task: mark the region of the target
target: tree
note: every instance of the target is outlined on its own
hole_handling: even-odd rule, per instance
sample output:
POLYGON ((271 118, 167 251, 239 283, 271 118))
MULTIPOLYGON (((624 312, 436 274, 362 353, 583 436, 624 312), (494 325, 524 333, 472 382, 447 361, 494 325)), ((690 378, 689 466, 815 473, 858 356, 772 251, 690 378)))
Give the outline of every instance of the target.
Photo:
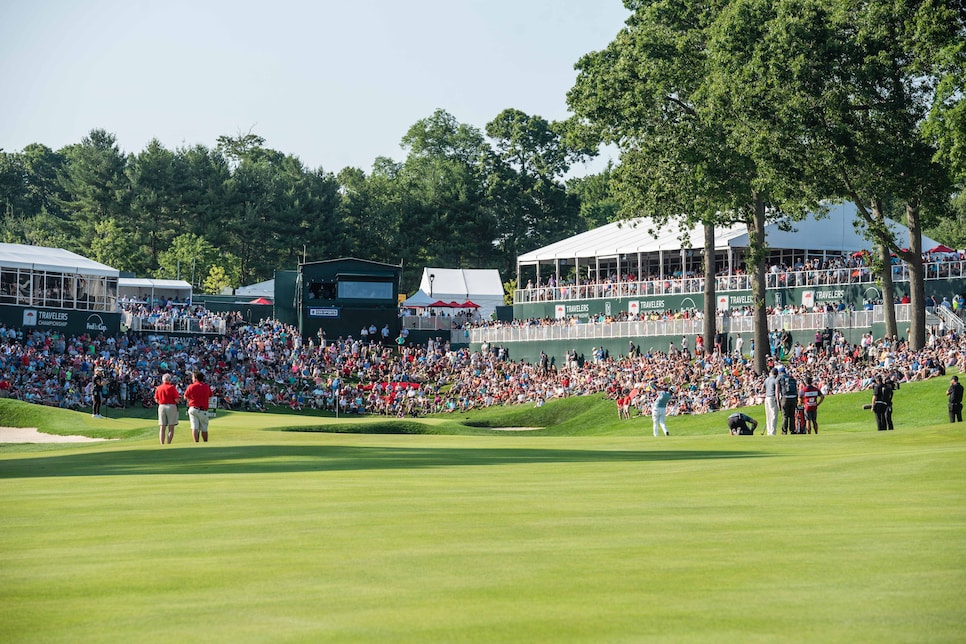
POLYGON ((232 286, 231 278, 227 274, 225 270, 222 266, 217 265, 211 267, 207 277, 204 279, 204 292, 210 294, 220 294, 223 290, 232 286))
POLYGON ((496 224, 499 232, 495 242, 502 258, 501 271, 512 272, 517 254, 553 242, 585 230, 585 223, 580 217, 579 202, 575 195, 568 192, 562 180, 574 160, 587 152, 568 147, 565 141, 566 124, 546 122, 542 117, 528 115, 517 109, 506 109, 486 126, 486 134, 493 142, 493 152, 486 157, 488 196, 496 216, 496 224))
POLYGON ((95 223, 110 218, 121 219, 126 214, 129 194, 129 183, 125 175, 126 160, 116 144, 115 136, 103 130, 95 129, 77 145, 70 146, 61 151, 67 161, 59 178, 64 194, 59 204, 70 217, 76 227, 76 235, 72 237, 67 249, 83 252, 89 248, 95 234, 95 223))
MULTIPOLYGON (((753 129, 755 116, 741 110, 742 105, 725 100, 725 85, 710 43, 721 27, 727 5, 719 2, 681 2, 677 0, 638 0, 624 3, 633 11, 624 28, 603 51, 590 53, 577 62, 578 81, 568 94, 568 102, 580 127, 601 141, 616 144, 621 151, 621 163, 614 175, 623 218, 648 213, 660 228, 673 218, 688 228, 695 223, 703 224, 707 278, 705 294, 705 334, 708 347, 714 333, 713 226, 745 222, 750 240, 746 261, 753 278, 755 346, 767 347, 767 321, 765 307, 765 261, 767 249, 763 231, 767 219, 803 215, 801 204, 808 201, 800 192, 784 189, 784 176, 764 172, 744 140, 753 129)), ((756 350, 754 358, 756 371, 765 371, 766 352, 756 350)))
POLYGON ((402 194, 398 199, 407 207, 400 212, 398 232, 400 260, 417 271, 420 266, 438 264, 462 267, 476 267, 488 265, 493 255, 493 240, 496 235, 496 223, 486 203, 481 162, 489 150, 480 130, 459 122, 444 110, 436 110, 430 118, 422 119, 412 126, 401 141, 408 154, 395 179, 402 194))
POLYGON ((617 220, 620 213, 620 202, 614 193, 612 183, 614 168, 612 162, 600 173, 568 179, 566 183, 568 193, 574 195, 580 204, 580 216, 584 220, 583 227, 589 230, 617 220))
MULTIPOLYGON (((720 95, 741 106, 742 122, 753 126, 744 130, 745 148, 766 175, 787 177, 784 186, 793 186, 796 180, 814 193, 854 200, 871 236, 881 248, 880 257, 887 262, 889 249, 909 265, 913 317, 910 326, 910 346, 921 349, 925 341, 924 275, 921 257, 923 224, 937 216, 948 202, 951 175, 921 129, 938 99, 945 59, 935 53, 962 46, 963 14, 933 1, 879 0, 861 3, 842 3, 831 0, 734 0, 712 42, 720 75, 720 95), (887 227, 882 204, 894 200, 904 204, 908 241, 895 240, 887 227)), ((883 275, 890 331, 896 333, 889 275, 883 275)))
POLYGON ((91 242, 90 253, 91 257, 97 261, 122 271, 127 271, 137 274, 146 274, 149 269, 148 262, 150 258, 140 251, 137 238, 130 229, 125 228, 113 218, 108 218, 95 224, 95 235, 91 242))

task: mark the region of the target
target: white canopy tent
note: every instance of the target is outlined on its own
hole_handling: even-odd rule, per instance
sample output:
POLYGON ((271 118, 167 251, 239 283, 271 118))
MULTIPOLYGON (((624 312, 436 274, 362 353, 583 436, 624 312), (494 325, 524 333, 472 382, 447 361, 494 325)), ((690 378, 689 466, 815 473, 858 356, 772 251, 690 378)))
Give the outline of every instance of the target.
POLYGON ((429 294, 420 289, 402 303, 402 306, 406 308, 424 308, 429 306, 432 302, 436 301, 435 299, 430 297, 429 294))
MULTIPOLYGON (((642 272, 649 266, 662 277, 674 269, 688 272, 689 268, 700 268, 704 241, 704 230, 699 224, 687 230, 672 221, 659 229, 650 218, 638 218, 631 220, 611 223, 521 255, 517 259, 518 287, 523 266, 535 266, 537 278, 541 273, 541 265, 553 265, 552 273, 559 278, 562 268, 572 265, 593 275, 609 271, 622 272, 623 268, 633 266, 642 272)), ((874 247, 855 224, 860 221, 854 203, 829 204, 828 213, 820 216, 810 215, 801 221, 791 222, 789 230, 783 230, 779 223, 771 223, 765 226, 766 243, 773 254, 772 259, 790 264, 804 256, 842 255, 874 247)), ((718 262, 735 269, 740 265, 744 249, 750 244, 746 226, 742 223, 715 228, 714 245, 718 262)), ((889 222, 899 246, 907 246, 908 229, 902 224, 889 222)), ((923 235, 923 249, 937 245, 936 241, 923 235)))
POLYGON ((498 269, 464 269, 424 268, 418 289, 428 294, 432 301, 455 301, 462 303, 469 300, 479 305, 478 314, 486 320, 495 311, 496 307, 504 305, 504 295, 503 286, 498 269))
POLYGON ((119 278, 118 283, 118 298, 151 303, 157 299, 170 298, 179 303, 184 303, 190 301, 192 296, 192 285, 186 281, 138 278, 119 278))
POLYGON ((273 300, 275 296, 275 280, 272 279, 253 284, 239 287, 235 291, 235 295, 239 297, 265 297, 273 300))
POLYGON ((29 269, 38 272, 42 271, 113 277, 118 277, 119 271, 113 268, 64 249, 53 248, 16 244, 0 243, 0 268, 14 268, 29 269))

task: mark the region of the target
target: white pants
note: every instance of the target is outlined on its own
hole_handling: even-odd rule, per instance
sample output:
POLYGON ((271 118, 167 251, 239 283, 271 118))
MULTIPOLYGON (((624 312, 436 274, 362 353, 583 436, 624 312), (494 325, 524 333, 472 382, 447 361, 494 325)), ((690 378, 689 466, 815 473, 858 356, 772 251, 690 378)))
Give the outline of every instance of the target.
POLYGON ((766 431, 766 435, 776 435, 779 409, 777 400, 773 397, 768 397, 765 401, 766 431))
POLYGON ((666 424, 666 408, 655 408, 652 409, 653 431, 655 437, 659 436, 659 425, 666 435, 668 432, 666 424))

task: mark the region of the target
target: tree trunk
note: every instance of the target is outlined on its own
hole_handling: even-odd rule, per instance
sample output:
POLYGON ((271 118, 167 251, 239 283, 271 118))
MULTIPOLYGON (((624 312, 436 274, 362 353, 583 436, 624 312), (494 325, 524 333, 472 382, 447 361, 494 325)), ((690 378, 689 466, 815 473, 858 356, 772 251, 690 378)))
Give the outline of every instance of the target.
POLYGON ((752 219, 748 225, 749 241, 749 255, 746 260, 752 275, 752 292, 754 304, 754 338, 755 348, 753 362, 755 372, 759 375, 765 373, 767 365, 766 358, 768 343, 768 336, 766 301, 766 288, 765 205, 761 194, 756 192, 753 196, 754 201, 752 219))
MULTIPOLYGON (((880 241, 877 245, 879 256, 879 262, 881 266, 880 279, 882 289, 883 309, 885 315, 886 337, 898 337, 892 270, 891 265, 891 250, 888 245, 880 241)), ((878 224, 885 225, 885 219, 881 200, 875 198, 872 203, 873 217, 878 224)))
POLYGON ((907 225, 909 232, 909 256, 906 260, 909 266, 910 274, 910 288, 911 316, 909 339, 910 348, 914 351, 920 351, 925 345, 925 309, 924 268, 922 260, 922 234, 918 201, 911 201, 906 204, 907 225))
POLYGON ((714 224, 704 223, 704 266, 705 280, 703 313, 704 317, 703 334, 705 348, 714 347, 714 336, 716 332, 716 294, 715 271, 714 224))

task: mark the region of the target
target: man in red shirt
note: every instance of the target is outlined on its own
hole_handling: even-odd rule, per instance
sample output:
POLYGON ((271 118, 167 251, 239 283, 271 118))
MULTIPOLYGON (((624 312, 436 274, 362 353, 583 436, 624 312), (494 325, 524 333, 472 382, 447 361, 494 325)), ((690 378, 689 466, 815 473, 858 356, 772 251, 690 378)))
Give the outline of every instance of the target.
POLYGON ((161 445, 170 444, 173 440, 174 430, 179 421, 177 405, 180 395, 176 387, 172 383, 172 375, 167 373, 162 376, 162 384, 155 389, 154 398, 158 405, 158 414, 160 430, 160 441, 161 445))
POLYGON ((814 386, 810 376, 804 377, 804 385, 799 393, 801 402, 804 408, 808 433, 812 433, 813 428, 816 435, 818 433, 817 412, 818 406, 824 401, 825 397, 821 390, 814 386))
POLYGON ((212 396, 212 390, 204 381, 204 375, 196 370, 192 375, 192 384, 187 387, 184 394, 188 407, 188 413, 194 442, 199 442, 199 433, 204 442, 208 442, 208 414, 209 400, 212 396))

